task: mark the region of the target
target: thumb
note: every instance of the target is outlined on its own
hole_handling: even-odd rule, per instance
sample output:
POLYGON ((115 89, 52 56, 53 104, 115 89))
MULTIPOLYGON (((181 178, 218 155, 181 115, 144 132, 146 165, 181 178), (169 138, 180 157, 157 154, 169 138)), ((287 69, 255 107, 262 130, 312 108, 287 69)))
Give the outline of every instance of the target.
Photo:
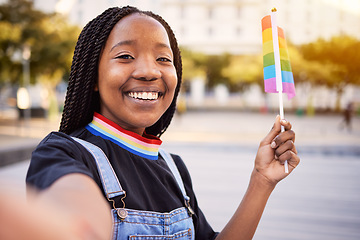
POLYGON ((281 131, 280 117, 281 116, 277 115, 275 122, 272 128, 265 138, 262 141, 260 145, 264 145, 271 144, 271 143, 273 140, 281 131))

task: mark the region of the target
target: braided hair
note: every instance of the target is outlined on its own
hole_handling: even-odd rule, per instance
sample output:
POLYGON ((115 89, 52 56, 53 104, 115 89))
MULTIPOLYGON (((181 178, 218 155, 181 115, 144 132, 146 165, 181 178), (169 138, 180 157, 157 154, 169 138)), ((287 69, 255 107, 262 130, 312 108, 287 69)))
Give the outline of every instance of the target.
POLYGON ((142 11, 134 7, 128 6, 120 8, 116 7, 107 9, 101 14, 87 24, 81 32, 76 45, 73 57, 66 98, 59 131, 69 134, 78 129, 85 126, 92 121, 94 112, 100 110, 100 100, 99 93, 94 91, 94 88, 98 78, 98 66, 101 52, 104 47, 109 35, 115 24, 124 17, 134 13, 138 13, 147 15, 153 18, 162 24, 168 35, 171 47, 174 57, 174 64, 177 74, 177 84, 173 100, 169 107, 161 117, 154 125, 150 126, 145 129, 146 133, 160 137, 167 129, 173 117, 176 107, 176 101, 180 88, 182 76, 182 64, 180 52, 174 33, 170 27, 163 18, 149 11, 142 11))

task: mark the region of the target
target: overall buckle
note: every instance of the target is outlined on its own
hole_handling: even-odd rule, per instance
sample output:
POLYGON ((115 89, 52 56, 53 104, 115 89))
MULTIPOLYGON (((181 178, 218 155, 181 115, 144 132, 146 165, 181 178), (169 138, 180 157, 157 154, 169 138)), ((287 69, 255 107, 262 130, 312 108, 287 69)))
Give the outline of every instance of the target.
POLYGON ((191 218, 194 214, 195 216, 195 213, 193 209, 192 209, 190 205, 190 201, 189 200, 185 200, 185 205, 187 209, 190 216, 191 218))

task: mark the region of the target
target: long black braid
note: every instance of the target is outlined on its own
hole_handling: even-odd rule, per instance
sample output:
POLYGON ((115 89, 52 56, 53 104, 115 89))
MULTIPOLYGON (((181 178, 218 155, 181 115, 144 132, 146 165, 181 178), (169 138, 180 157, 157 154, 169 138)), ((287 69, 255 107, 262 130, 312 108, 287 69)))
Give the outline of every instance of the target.
POLYGON ((94 91, 94 88, 98 78, 98 65, 101 52, 111 31, 117 22, 126 16, 135 13, 139 13, 147 15, 154 18, 162 24, 166 30, 169 38, 174 57, 174 65, 176 69, 178 81, 176 86, 174 98, 170 106, 157 122, 146 129, 147 133, 157 136, 161 136, 167 129, 172 119, 175 112, 177 98, 180 88, 182 76, 182 64, 180 52, 174 33, 164 19, 154 13, 147 11, 141 11, 134 7, 128 6, 121 8, 116 7, 108 9, 87 24, 82 31, 78 39, 75 49, 73 58, 64 108, 59 131, 69 134, 78 129, 85 126, 92 121, 94 112, 100 110, 100 100, 99 93, 94 91))

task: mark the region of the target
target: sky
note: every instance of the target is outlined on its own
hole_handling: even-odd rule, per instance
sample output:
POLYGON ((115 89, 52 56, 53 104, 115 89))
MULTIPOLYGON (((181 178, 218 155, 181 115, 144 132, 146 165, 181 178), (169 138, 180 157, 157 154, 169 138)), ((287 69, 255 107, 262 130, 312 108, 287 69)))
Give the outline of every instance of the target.
POLYGON ((321 0, 324 2, 335 6, 339 8, 341 8, 346 11, 354 13, 358 15, 360 15, 360 0, 321 0))
MULTIPOLYGON (((319 0, 328 4, 333 5, 346 11, 354 13, 359 15, 360 13, 360 0, 319 0)), ((69 11, 71 7, 74 0, 60 0, 57 5, 57 10, 60 12, 65 12, 69 11)), ((277 1, 273 0, 274 3, 277 3, 275 2, 277 1)))

